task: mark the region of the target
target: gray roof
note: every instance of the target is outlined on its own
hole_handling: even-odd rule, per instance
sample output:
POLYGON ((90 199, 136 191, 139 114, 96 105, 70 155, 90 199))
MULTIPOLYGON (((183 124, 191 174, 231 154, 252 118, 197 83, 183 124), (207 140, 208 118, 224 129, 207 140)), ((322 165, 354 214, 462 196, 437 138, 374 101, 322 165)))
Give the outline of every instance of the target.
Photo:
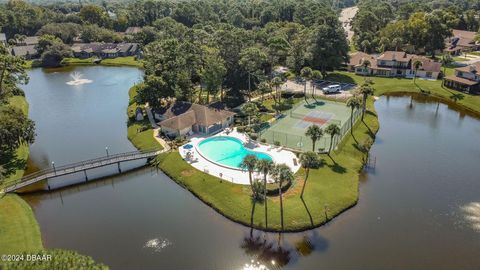
POLYGON ((5 33, 0 33, 0 42, 6 42, 6 37, 5 33))
POLYGON ((38 52, 34 45, 30 45, 26 46, 17 46, 13 47, 12 51, 13 55, 18 56, 34 55, 38 54, 38 52))
POLYGON ((23 40, 17 40, 17 44, 22 45, 34 45, 38 44, 39 38, 38 36, 28 36, 23 40))
POLYGON ((142 28, 140 27, 129 27, 125 30, 125 34, 133 34, 141 32, 142 28))
POLYGON ((97 53, 101 52, 106 53, 113 53, 120 52, 124 53, 129 52, 136 52, 138 47, 138 44, 134 43, 86 43, 82 44, 75 44, 72 46, 72 50, 77 53, 84 51, 84 52, 93 53, 91 52, 97 53))

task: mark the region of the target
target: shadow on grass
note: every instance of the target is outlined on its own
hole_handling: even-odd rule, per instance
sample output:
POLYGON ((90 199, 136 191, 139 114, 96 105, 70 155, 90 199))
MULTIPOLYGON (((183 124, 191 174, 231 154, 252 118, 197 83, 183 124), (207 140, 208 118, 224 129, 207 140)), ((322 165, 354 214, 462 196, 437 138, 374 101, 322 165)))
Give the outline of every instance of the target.
POLYGON ((311 226, 314 226, 313 219, 309 210, 306 203, 303 198, 300 197, 301 200, 305 208, 310 220, 311 226))
POLYGON ((333 72, 333 73, 328 74, 325 78, 326 80, 343 83, 348 83, 355 84, 355 80, 351 77, 343 74, 333 72))
POLYGON ((24 169, 27 165, 27 161, 22 159, 19 159, 16 152, 16 149, 13 149, 1 148, 0 151, 2 154, 0 157, 0 164, 3 168, 3 172, 0 172, 6 178, 13 174, 18 170, 24 169))
POLYGON ((328 166, 333 172, 343 174, 347 172, 347 169, 334 161, 334 164, 332 165, 328 165, 328 166))

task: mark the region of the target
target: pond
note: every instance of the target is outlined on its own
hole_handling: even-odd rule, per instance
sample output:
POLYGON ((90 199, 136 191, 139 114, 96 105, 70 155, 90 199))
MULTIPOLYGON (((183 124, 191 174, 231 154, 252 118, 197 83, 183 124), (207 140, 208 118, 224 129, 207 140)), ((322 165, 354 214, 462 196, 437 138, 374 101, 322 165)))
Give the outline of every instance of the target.
MULTIPOLYGON (((23 196, 32 207, 38 220, 46 248, 72 249, 105 263, 113 269, 257 269, 245 265, 265 264, 269 269, 317 269, 321 267, 327 269, 478 269, 480 265, 480 224, 480 186, 478 165, 480 160, 480 121, 451 109, 445 105, 402 97, 382 97, 376 102, 381 128, 370 155, 377 160, 374 168, 362 175, 359 203, 327 225, 307 232, 281 235, 254 231, 225 219, 161 173, 147 167, 120 175, 48 193, 23 196)), ((92 82, 79 87, 65 84, 72 70, 51 73, 38 69, 30 71, 31 83, 24 88, 31 108, 31 117, 36 121, 38 137, 32 148, 32 158, 47 167, 52 160, 58 163, 96 157, 103 154, 106 145, 113 151, 127 151, 133 149, 126 137, 126 108, 128 104, 127 89, 140 79, 141 71, 128 68, 84 67, 74 69, 92 82)))

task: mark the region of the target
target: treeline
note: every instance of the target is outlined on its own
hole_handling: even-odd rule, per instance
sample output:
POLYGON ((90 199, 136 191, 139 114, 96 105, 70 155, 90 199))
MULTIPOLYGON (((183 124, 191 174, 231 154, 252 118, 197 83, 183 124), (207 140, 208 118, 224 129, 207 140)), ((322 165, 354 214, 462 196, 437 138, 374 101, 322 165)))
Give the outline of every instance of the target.
POLYGON ((20 104, 13 104, 12 101, 15 96, 24 96, 23 92, 19 87, 19 85, 28 83, 29 79, 24 68, 25 64, 24 60, 18 57, 12 56, 4 45, 0 42, 0 135, 0 183, 8 176, 15 172, 19 166, 15 164, 16 158, 16 149, 23 143, 29 144, 34 142, 35 136, 35 126, 22 109, 20 104))
POLYGON ((373 0, 363 0, 358 4, 359 10, 352 22, 352 28, 354 32, 353 42, 356 49, 368 52, 381 52, 387 50, 403 49, 419 53, 425 53, 435 56, 435 51, 444 49, 444 40, 451 35, 451 29, 458 29, 478 32, 480 25, 480 1, 476 0, 466 1, 462 0, 408 1, 373 0))
POLYGON ((299 74, 301 69, 308 66, 325 76, 327 72, 340 67, 348 58, 348 44, 346 40, 345 33, 338 20, 337 15, 330 7, 324 7, 321 12, 322 16, 312 25, 286 21, 268 23, 263 27, 248 29, 225 23, 194 24, 191 28, 170 17, 155 20, 151 26, 144 27, 142 32, 136 35, 137 40, 142 40, 144 47, 145 70, 144 87, 138 91, 138 103, 148 102, 153 106, 161 106, 160 100, 176 99, 210 103, 209 97, 219 95, 221 100, 231 104, 240 104, 244 97, 250 98, 254 91, 270 92, 274 84, 272 80, 272 72, 276 66, 287 66, 295 74, 299 74), (206 92, 206 99, 202 98, 206 92))

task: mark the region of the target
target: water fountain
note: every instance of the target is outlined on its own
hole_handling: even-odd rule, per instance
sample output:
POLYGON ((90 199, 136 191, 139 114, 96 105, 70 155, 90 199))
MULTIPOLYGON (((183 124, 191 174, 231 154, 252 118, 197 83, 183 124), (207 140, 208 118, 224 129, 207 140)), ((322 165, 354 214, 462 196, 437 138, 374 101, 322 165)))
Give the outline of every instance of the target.
POLYGON ((474 229, 480 232, 480 202, 472 202, 462 207, 463 210, 465 214, 465 219, 469 222, 473 229, 474 229))
POLYGON ((78 72, 74 72, 70 74, 70 75, 73 80, 66 82, 66 84, 74 86, 91 83, 94 81, 87 79, 82 79, 83 75, 78 72))

